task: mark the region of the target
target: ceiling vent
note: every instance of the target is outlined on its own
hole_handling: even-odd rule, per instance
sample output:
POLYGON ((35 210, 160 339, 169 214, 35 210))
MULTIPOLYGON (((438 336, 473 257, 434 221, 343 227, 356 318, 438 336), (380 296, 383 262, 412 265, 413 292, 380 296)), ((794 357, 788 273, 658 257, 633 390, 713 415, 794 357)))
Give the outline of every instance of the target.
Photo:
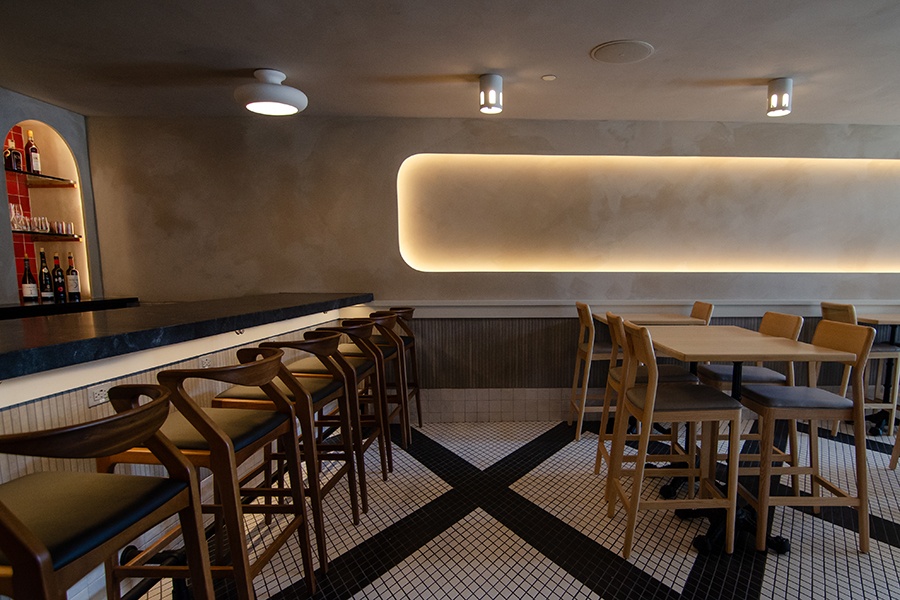
POLYGON ((631 63, 638 62, 647 58, 654 52, 653 46, 646 42, 638 40, 614 40, 599 45, 595 47, 590 51, 590 55, 593 60, 604 63, 631 63))

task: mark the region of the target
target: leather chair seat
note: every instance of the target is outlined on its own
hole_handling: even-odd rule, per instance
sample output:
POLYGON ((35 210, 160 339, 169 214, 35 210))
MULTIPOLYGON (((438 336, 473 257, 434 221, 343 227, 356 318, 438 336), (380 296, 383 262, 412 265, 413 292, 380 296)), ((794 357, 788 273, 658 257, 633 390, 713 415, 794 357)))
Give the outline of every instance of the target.
MULTIPOLYGON (((749 365, 742 368, 741 382, 742 386, 746 384, 778 384, 783 385, 787 383, 787 379, 786 375, 774 370, 764 367, 749 365)), ((697 370, 699 375, 712 381, 721 382, 732 382, 733 366, 724 364, 705 364, 698 366, 697 370)))
MULTIPOLYGON (((323 377, 302 378, 301 386, 311 395, 314 402, 329 396, 342 388, 341 382, 323 377)), ((259 386, 234 386, 215 396, 222 399, 233 398, 255 400, 270 400, 259 386)), ((295 400, 293 392, 280 380, 273 380, 274 385, 291 401, 295 400)))
MULTIPOLYGON (((658 386, 654 408, 654 414, 659 415, 668 412, 741 409, 741 405, 738 401, 711 387, 685 383, 675 383, 658 386)), ((643 411, 647 392, 645 387, 637 386, 628 390, 626 394, 628 400, 643 411)))
MULTIPOLYGON (((139 521, 173 498, 187 487, 188 483, 159 477, 67 471, 33 473, 0 485, 0 501, 48 547, 54 569, 58 570, 139 521)), ((7 558, 0 550, 0 565, 10 565, 7 558)))
POLYGON ((742 387, 742 398, 769 408, 778 409, 823 409, 846 410, 853 408, 853 400, 838 395, 823 389, 803 386, 778 386, 751 385, 742 387))
MULTIPOLYGON (((354 343, 345 343, 339 345, 339 352, 346 357, 361 357, 365 356, 361 349, 354 343)), ((387 359, 395 355, 397 351, 395 347, 391 346, 380 346, 384 358, 387 359)))
MULTIPOLYGON (((317 357, 313 356, 297 360, 286 365, 287 370, 293 373, 331 375, 327 369, 317 357)), ((375 362, 361 356, 348 356, 344 358, 353 368, 358 378, 366 373, 375 366, 375 362)), ((304 387, 308 389, 306 383, 307 379, 303 379, 304 387)))
MULTIPOLYGON (((659 383, 697 383, 697 377, 684 368, 677 365, 664 364, 658 365, 659 383)), ((635 384, 646 384, 648 380, 648 373, 646 365, 640 365, 637 370, 635 384)), ((609 372, 609 376, 616 382, 620 382, 622 375, 622 367, 612 367, 609 372)))
MULTIPOLYGON (((226 408, 205 408, 204 411, 225 433, 232 440, 235 451, 239 451, 263 437, 284 421, 287 416, 276 411, 226 408)), ((180 412, 173 412, 160 429, 179 449, 202 450, 209 450, 209 445, 203 437, 180 412)), ((259 399, 269 400, 259 388, 247 388, 247 390, 255 389, 261 393, 259 399)))

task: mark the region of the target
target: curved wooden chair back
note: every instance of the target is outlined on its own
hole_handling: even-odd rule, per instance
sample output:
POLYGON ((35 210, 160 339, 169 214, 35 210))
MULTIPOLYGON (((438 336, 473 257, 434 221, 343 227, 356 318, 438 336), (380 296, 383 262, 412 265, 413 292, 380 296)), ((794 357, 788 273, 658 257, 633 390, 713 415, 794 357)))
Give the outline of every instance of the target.
POLYGON ((851 304, 844 304, 828 302, 821 302, 821 307, 823 319, 856 325, 857 323, 857 316, 855 306, 851 304))
POLYGON ((784 338, 797 341, 804 321, 803 317, 796 315, 767 311, 763 316, 759 328, 759 332, 767 335, 784 338))
POLYGON ((652 416, 658 383, 658 367, 650 333, 646 327, 641 327, 625 320, 624 324, 627 347, 625 353, 626 357, 623 378, 623 397, 627 395, 628 390, 634 387, 637 373, 637 366, 642 363, 647 369, 647 378, 645 402, 643 410, 643 421, 652 416))
POLYGON ((415 335, 409 324, 413 317, 415 309, 414 307, 390 307, 389 311, 397 315, 398 317, 397 325, 406 335, 415 338, 415 335))
POLYGON ((169 412, 169 393, 161 387, 156 385, 113 386, 109 391, 109 398, 115 402, 143 395, 152 400, 111 416, 80 424, 40 431, 11 434, 0 436, 0 453, 53 458, 96 458, 127 450, 150 439, 165 421, 169 412))
POLYGON ((700 301, 694 301, 690 315, 691 317, 704 320, 706 325, 710 323, 714 308, 713 304, 700 301))
POLYGON ((610 368, 614 367, 618 361, 619 355, 623 356, 623 365, 624 367, 625 353, 627 351, 626 342, 626 335, 623 317, 607 311, 606 315, 612 347, 610 357, 610 368))
POLYGON ((265 392, 278 412, 294 416, 293 404, 273 382, 279 375, 283 366, 282 361, 283 351, 277 348, 243 348, 236 351, 240 364, 223 367, 192 369, 177 369, 161 371, 157 376, 158 382, 174 392, 171 400, 195 427, 202 427, 198 421, 205 421, 210 427, 212 423, 184 388, 184 381, 195 378, 215 381, 237 385, 259 387, 265 392))
MULTIPOLYGON (((875 328, 824 319, 818 323, 811 342, 814 345, 854 353, 856 356, 855 360, 842 362, 852 367, 853 390, 854 396, 863 392, 862 383, 862 374, 865 367, 875 334, 875 328), (856 389, 857 384, 861 389, 856 389)), ((811 386, 815 381, 811 374, 810 382, 811 386)), ((859 396, 860 400, 865 397, 859 396)))
POLYGON ((579 325, 580 329, 578 338, 579 344, 586 348, 588 353, 592 351, 595 340, 595 328, 590 306, 581 302, 576 302, 576 308, 579 320, 579 325))

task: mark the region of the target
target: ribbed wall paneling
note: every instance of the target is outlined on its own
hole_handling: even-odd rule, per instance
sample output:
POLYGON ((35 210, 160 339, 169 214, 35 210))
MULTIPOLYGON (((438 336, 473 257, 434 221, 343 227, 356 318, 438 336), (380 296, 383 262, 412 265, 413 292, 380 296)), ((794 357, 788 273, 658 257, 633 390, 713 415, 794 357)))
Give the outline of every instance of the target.
MULTIPOLYGON (((417 338, 421 385, 426 389, 537 388, 559 388, 571 386, 577 344, 578 320, 574 318, 450 319, 415 319, 411 322, 417 338)), ((731 325, 757 330, 761 317, 714 318, 712 325, 731 325)), ((592 364, 590 387, 603 387, 608 367, 604 361, 592 364)), ((829 363, 823 371, 820 385, 836 385, 840 379, 840 367, 829 363)), ((820 318, 805 318, 800 340, 809 342, 820 318)), ((807 369, 803 363, 795 367, 798 385, 807 385, 807 369)), ((597 328, 597 339, 609 339, 608 330, 602 326, 597 328)), ((878 340, 887 339, 889 331, 886 326, 878 330, 878 340)), ((778 369, 778 363, 766 364, 778 369)), ((662 357, 661 362, 673 362, 662 357)))

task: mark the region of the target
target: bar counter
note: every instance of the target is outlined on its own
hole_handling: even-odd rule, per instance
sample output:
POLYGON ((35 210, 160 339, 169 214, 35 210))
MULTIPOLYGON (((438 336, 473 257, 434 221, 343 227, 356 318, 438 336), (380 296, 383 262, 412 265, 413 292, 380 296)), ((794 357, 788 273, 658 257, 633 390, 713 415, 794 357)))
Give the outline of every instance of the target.
POLYGON ((0 381, 182 342, 370 302, 374 299, 371 293, 284 293, 179 303, 145 304, 135 307, 112 310, 25 318, 0 321, 0 381))

